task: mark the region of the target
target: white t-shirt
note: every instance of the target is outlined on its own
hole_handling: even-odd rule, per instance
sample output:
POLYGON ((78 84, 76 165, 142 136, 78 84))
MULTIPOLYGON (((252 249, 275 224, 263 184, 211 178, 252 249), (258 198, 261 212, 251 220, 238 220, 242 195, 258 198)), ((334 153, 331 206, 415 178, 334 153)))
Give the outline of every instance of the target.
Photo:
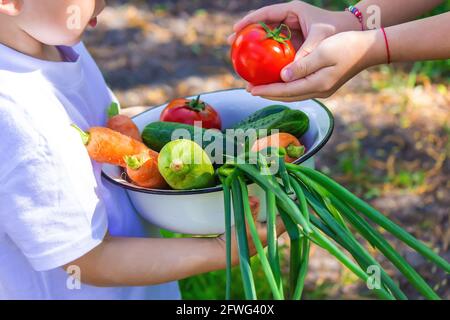
POLYGON ((137 214, 124 190, 101 179, 101 165, 90 160, 77 132, 69 125, 74 123, 85 130, 92 126, 106 125, 106 110, 113 99, 112 95, 95 63, 83 45, 59 48, 67 62, 52 62, 35 59, 0 44, 0 284, 0 299, 180 299, 179 290, 176 282, 156 286, 99 288, 84 284, 78 289, 77 282, 60 267, 77 259, 98 245, 108 230, 112 236, 137 237, 159 236, 158 230, 145 223, 137 214))

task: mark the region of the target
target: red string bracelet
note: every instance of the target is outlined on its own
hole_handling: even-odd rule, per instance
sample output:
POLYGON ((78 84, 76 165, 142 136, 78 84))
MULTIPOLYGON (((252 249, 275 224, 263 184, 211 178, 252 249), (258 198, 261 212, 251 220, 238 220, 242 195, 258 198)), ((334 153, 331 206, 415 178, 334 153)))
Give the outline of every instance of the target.
POLYGON ((391 57, 390 52, 389 43, 385 29, 382 27, 381 26, 381 30, 383 34, 385 42, 387 54, 387 63, 390 64, 391 62, 391 57))
POLYGON ((361 30, 364 31, 364 27, 363 16, 360 10, 354 6, 350 6, 344 10, 347 11, 351 13, 357 18, 361 25, 361 30))

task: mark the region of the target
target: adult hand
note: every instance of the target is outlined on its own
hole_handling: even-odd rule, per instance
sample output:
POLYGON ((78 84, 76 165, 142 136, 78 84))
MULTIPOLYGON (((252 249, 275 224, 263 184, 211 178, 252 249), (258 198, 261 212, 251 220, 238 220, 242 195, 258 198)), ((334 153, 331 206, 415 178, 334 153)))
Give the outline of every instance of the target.
POLYGON ((304 100, 312 98, 325 98, 330 96, 345 83, 359 72, 369 67, 386 61, 386 50, 383 35, 379 29, 365 32, 343 32, 330 37, 324 40, 309 54, 287 66, 282 72, 283 80, 287 82, 253 87, 248 88, 253 95, 262 96, 268 99, 287 102, 304 100))
POLYGON ((291 30, 293 35, 292 40, 294 46, 298 51, 296 59, 297 60, 307 55, 323 40, 337 33, 347 31, 360 29, 360 25, 355 17, 351 14, 347 12, 335 12, 322 9, 301 1, 291 1, 291 2, 272 5, 257 10, 245 16, 242 20, 235 24, 234 29, 235 33, 229 37, 230 44, 236 39, 236 33, 251 24, 261 22, 271 25, 275 25, 286 24, 291 30))

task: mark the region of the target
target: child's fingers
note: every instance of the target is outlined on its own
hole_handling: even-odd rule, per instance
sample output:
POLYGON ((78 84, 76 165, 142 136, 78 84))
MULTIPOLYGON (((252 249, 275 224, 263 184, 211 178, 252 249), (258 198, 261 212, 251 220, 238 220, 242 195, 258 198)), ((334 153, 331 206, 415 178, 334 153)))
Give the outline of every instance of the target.
POLYGON ((324 60, 320 59, 318 54, 313 51, 312 53, 302 57, 301 58, 297 57, 294 62, 293 62, 287 66, 282 70, 281 75, 283 81, 288 82, 292 82, 292 81, 304 78, 310 75, 323 68, 328 66, 324 60))
POLYGON ((318 91, 316 88, 321 84, 317 81, 318 80, 314 81, 308 78, 302 79, 287 83, 279 83, 267 85, 257 86, 252 89, 251 92, 252 95, 270 97, 286 98, 290 98, 299 96, 304 95, 318 91))
POLYGON ((318 93, 312 93, 307 95, 291 97, 282 97, 264 96, 260 96, 263 98, 269 100, 280 102, 297 102, 310 99, 318 98, 320 97, 320 93, 316 92, 318 93))
POLYGON ((277 4, 261 8, 257 10, 250 13, 233 26, 234 31, 238 32, 248 25, 253 23, 257 23, 262 21, 268 23, 278 23, 284 21, 287 17, 289 11, 289 7, 287 3, 283 3, 281 4, 277 4))
POLYGON ((326 67, 304 78, 287 83, 280 83, 263 86, 254 87, 251 92, 254 95, 260 96, 274 100, 285 101, 287 102, 303 100, 311 98, 322 98, 327 97, 333 88, 333 76, 332 67, 326 67))

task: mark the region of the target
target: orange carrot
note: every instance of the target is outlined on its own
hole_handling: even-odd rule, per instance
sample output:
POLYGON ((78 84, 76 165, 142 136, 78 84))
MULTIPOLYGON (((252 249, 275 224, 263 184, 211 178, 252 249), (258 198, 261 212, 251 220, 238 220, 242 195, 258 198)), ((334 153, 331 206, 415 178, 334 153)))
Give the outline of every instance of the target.
POLYGON ((109 108, 108 113, 109 119, 107 123, 107 127, 118 132, 119 132, 136 140, 142 142, 142 139, 139 130, 134 122, 127 116, 119 114, 119 106, 117 103, 113 102, 109 108))
POLYGON ((127 174, 131 181, 135 184, 142 187, 156 189, 163 189, 168 187, 166 182, 160 173, 158 167, 158 161, 157 157, 152 157, 148 151, 139 155, 129 156, 125 156, 124 160, 127 166, 126 169, 127 174))
POLYGON ((149 152, 152 156, 157 158, 158 153, 150 149, 141 142, 131 138, 111 129, 103 127, 91 127, 87 133, 83 131, 75 125, 71 125, 79 132, 83 142, 87 148, 90 158, 101 163, 107 163, 123 167, 127 167, 123 157, 130 155, 136 155, 145 152, 149 152))
POLYGON ((302 156, 305 152, 305 148, 296 137, 288 133, 278 133, 265 137, 261 138, 256 141, 252 147, 252 152, 258 152, 265 149, 269 147, 284 148, 286 151, 285 161, 289 163, 293 162, 302 156))

